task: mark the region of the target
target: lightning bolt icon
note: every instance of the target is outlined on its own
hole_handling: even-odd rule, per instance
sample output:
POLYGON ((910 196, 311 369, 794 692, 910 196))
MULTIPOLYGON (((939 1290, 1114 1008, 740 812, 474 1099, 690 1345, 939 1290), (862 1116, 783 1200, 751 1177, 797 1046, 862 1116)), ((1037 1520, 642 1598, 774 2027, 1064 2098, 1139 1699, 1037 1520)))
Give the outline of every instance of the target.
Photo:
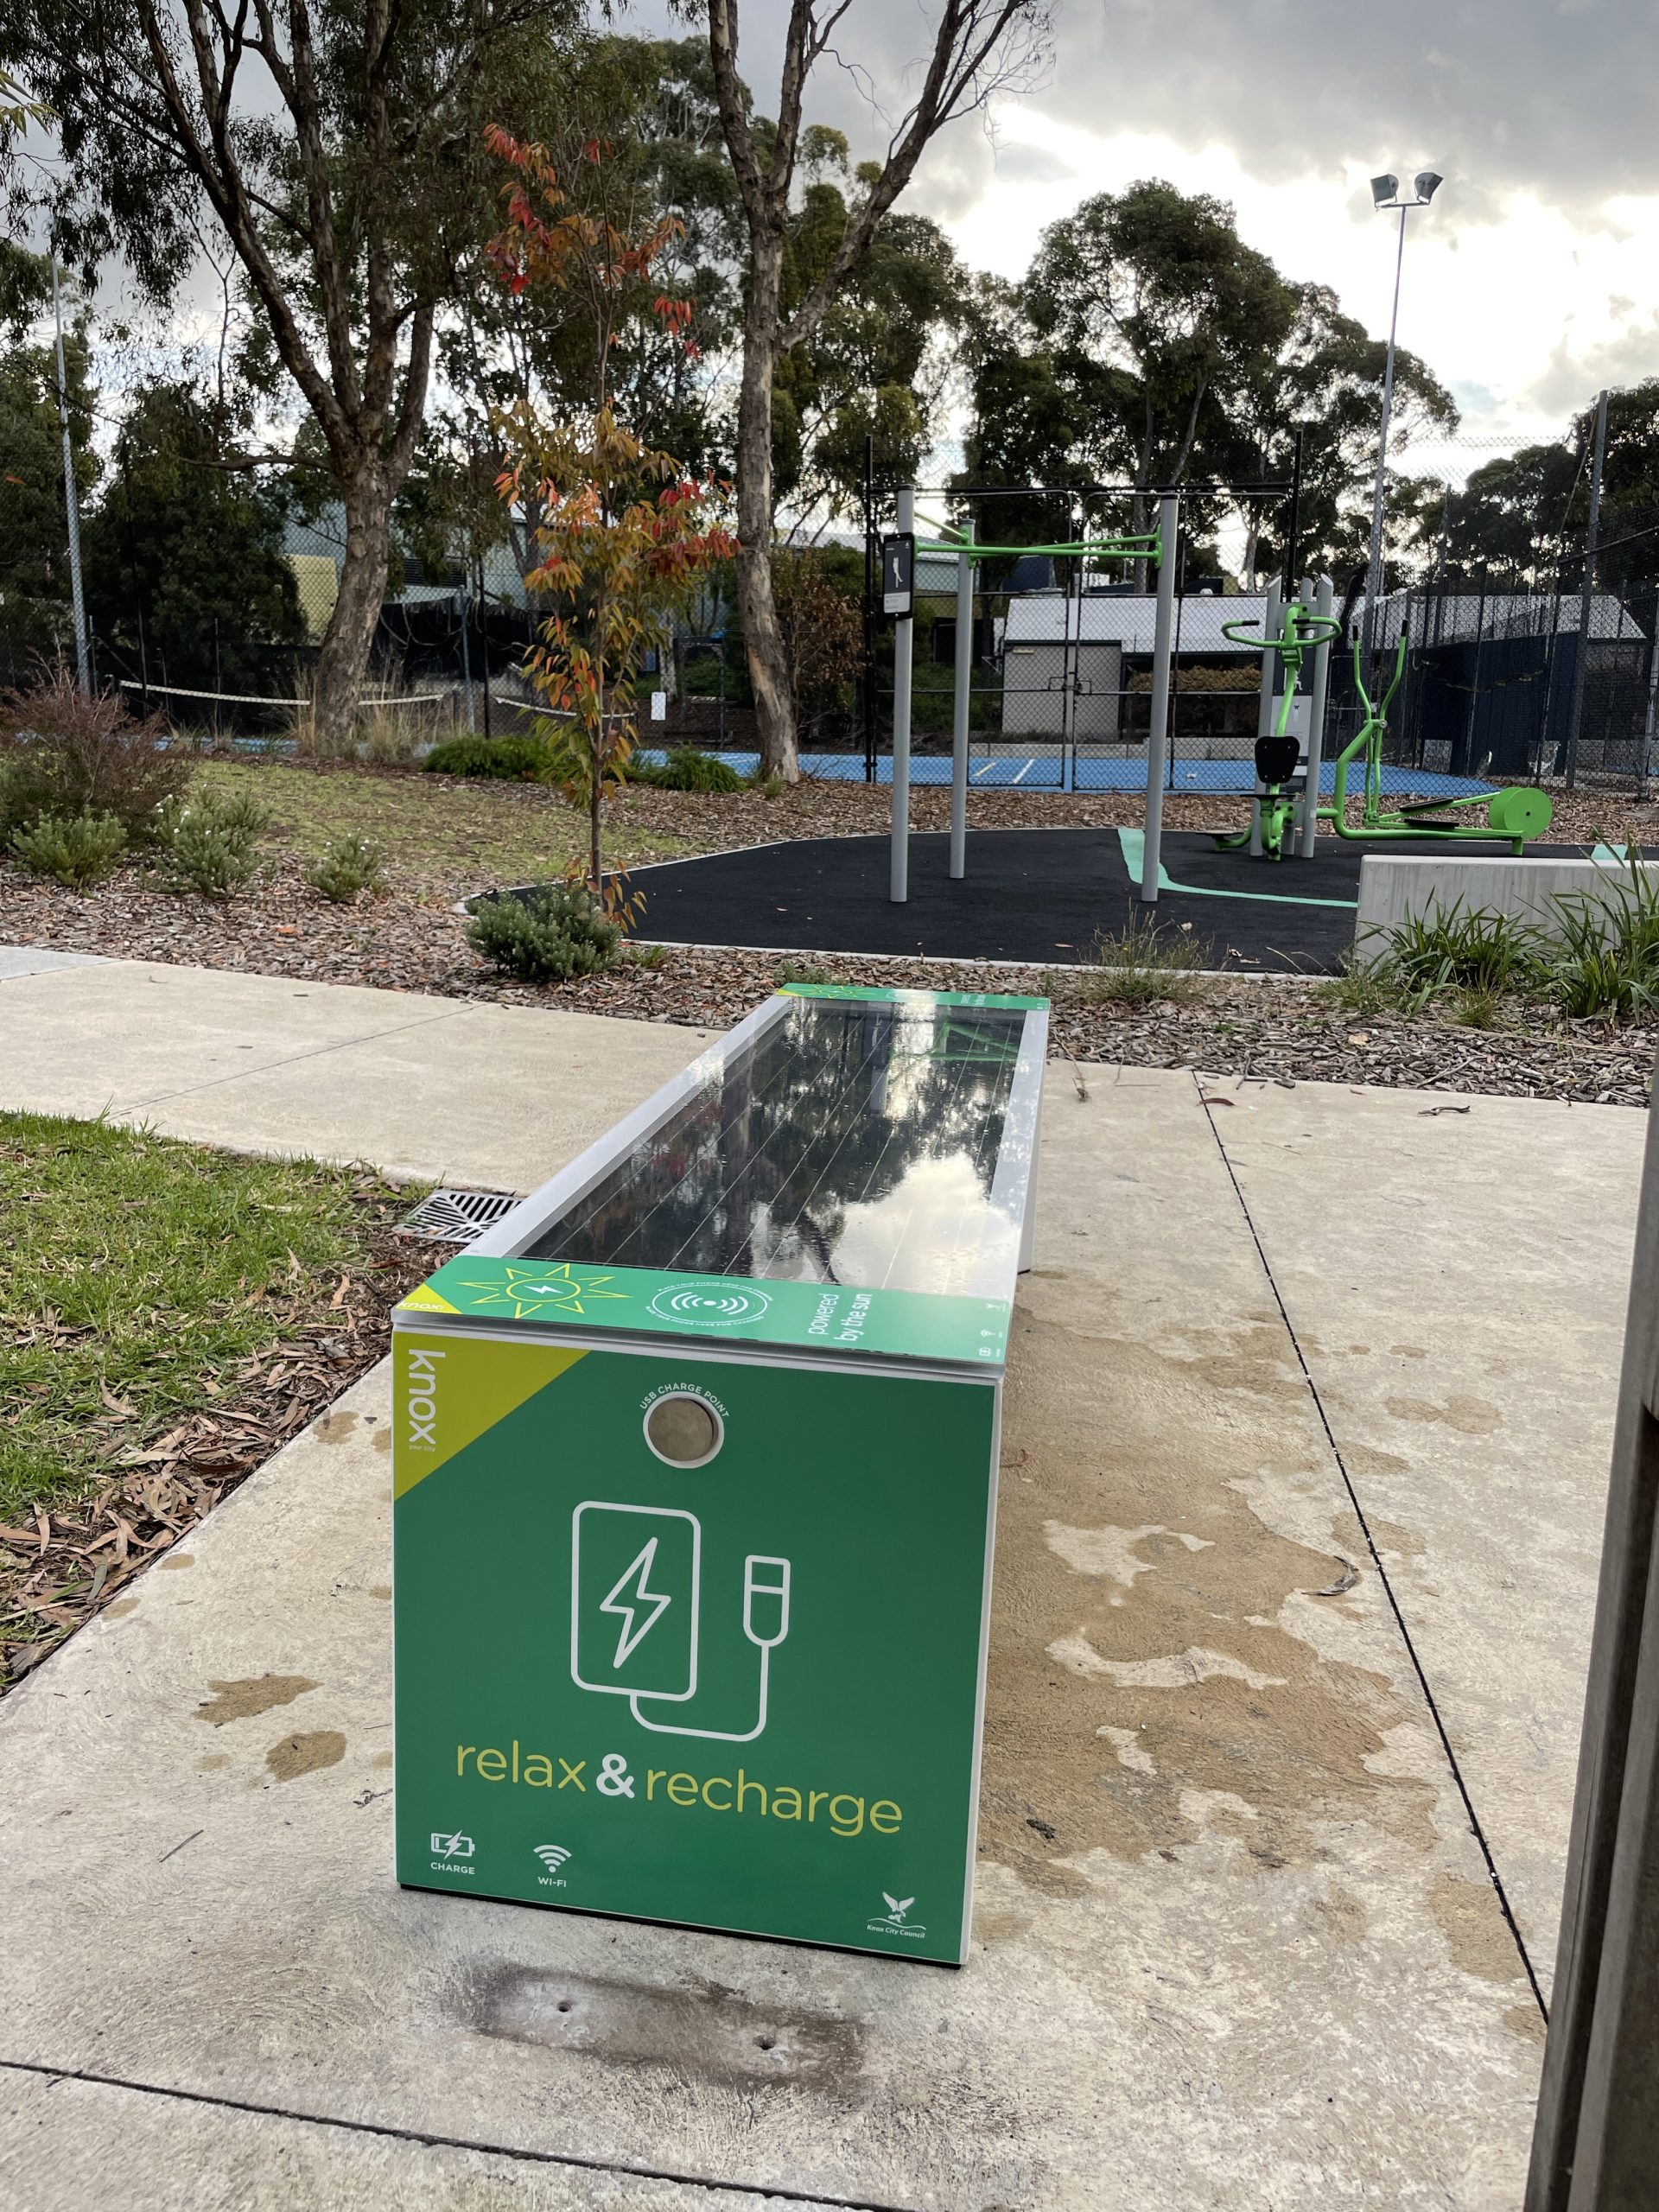
POLYGON ((653 1567, 658 1539, 652 1535, 622 1575, 599 1609, 601 1612, 617 1615, 622 1622, 613 1668, 620 1669, 671 1602, 671 1594, 651 1592, 647 1586, 653 1567), (635 1626, 636 1611, 649 1605, 650 1610, 640 1625, 635 1626))

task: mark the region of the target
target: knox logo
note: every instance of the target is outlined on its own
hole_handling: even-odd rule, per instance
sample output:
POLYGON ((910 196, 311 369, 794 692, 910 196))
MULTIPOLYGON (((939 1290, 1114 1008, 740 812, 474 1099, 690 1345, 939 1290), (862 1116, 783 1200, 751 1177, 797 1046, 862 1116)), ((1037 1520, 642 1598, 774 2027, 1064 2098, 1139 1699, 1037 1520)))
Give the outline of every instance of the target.
POLYGON ((882 1896, 887 1910, 885 1914, 870 1919, 866 1924, 868 1932, 919 1940, 926 1936, 925 1926, 909 1922, 908 1916, 916 1901, 914 1896, 900 1898, 883 1890, 882 1896))
POLYGON ((408 1426, 404 1441, 407 1448, 435 1451, 436 1395, 438 1381, 437 1363, 447 1356, 444 1352, 423 1349, 410 1349, 405 1375, 404 1411, 408 1426))

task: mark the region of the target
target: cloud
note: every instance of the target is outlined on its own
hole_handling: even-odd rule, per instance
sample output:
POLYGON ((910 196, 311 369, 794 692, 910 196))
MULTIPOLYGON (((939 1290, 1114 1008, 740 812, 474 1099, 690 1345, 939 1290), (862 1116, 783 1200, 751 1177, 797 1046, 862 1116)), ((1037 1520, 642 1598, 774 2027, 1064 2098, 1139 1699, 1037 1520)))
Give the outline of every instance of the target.
POLYGON ((1659 311, 1643 324, 1626 330, 1605 343, 1573 349, 1564 336, 1553 352, 1548 367, 1529 389, 1526 400, 1541 412, 1553 414, 1585 409, 1602 388, 1622 388, 1659 375, 1659 311))
POLYGON ((1030 183, 1050 184, 1074 179, 1078 174, 1073 166, 1052 149, 1022 142, 995 149, 994 163, 995 181, 1000 185, 1030 183))

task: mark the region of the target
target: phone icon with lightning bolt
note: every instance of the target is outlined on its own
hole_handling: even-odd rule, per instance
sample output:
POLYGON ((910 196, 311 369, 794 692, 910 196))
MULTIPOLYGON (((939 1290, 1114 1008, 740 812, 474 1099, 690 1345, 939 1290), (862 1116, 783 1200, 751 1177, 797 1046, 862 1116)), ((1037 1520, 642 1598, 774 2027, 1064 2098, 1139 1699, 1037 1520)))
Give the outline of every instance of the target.
POLYGON ((672 1701, 687 1700, 696 1693, 702 1529, 696 1516, 684 1510, 590 1501, 578 1505, 573 1516, 571 1669, 575 1684, 586 1689, 672 1701))

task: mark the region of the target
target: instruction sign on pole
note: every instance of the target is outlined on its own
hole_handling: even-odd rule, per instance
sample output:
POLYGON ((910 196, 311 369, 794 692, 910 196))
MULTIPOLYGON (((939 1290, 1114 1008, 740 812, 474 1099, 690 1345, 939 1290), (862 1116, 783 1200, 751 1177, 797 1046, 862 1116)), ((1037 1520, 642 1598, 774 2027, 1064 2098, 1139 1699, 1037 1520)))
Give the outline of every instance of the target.
POLYGON ((913 618, 915 559, 915 535, 910 531, 884 536, 881 543, 884 613, 901 619, 913 618))

